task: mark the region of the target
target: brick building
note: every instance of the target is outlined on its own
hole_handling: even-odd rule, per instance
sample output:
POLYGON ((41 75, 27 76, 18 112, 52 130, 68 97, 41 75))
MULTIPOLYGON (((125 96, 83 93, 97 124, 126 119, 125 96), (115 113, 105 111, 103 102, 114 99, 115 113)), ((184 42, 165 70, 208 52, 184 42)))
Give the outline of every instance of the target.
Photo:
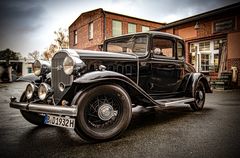
POLYGON ((98 9, 83 13, 69 26, 69 44, 70 48, 86 49, 93 50, 99 50, 99 46, 102 44, 105 39, 115 36, 131 33, 146 31, 157 28, 165 24, 142 19, 138 18, 106 11, 100 8, 98 9))
POLYGON ((236 3, 231 5, 197 15, 177 21, 170 23, 155 30, 171 33, 180 36, 185 39, 186 45, 186 51, 187 61, 194 65, 198 72, 202 72, 208 75, 213 79, 219 78, 223 72, 231 72, 231 69, 234 67, 238 69, 238 73, 233 74, 236 80, 236 84, 240 85, 240 24, 240 3, 236 3))

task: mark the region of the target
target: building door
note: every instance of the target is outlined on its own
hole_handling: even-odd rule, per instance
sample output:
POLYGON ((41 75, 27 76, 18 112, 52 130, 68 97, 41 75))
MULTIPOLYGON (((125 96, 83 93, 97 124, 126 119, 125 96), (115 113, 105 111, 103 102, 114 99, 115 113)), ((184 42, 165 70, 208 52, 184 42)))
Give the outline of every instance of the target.
POLYGON ((226 39, 213 39, 215 40, 196 42, 194 43, 190 43, 190 44, 191 64, 194 66, 197 72, 218 72, 219 62, 220 55, 219 54, 222 46, 226 41, 226 39))
POLYGON ((200 55, 199 53, 200 59, 199 67, 201 72, 209 72, 210 70, 210 61, 211 57, 210 59, 210 54, 206 53, 201 53, 200 55))

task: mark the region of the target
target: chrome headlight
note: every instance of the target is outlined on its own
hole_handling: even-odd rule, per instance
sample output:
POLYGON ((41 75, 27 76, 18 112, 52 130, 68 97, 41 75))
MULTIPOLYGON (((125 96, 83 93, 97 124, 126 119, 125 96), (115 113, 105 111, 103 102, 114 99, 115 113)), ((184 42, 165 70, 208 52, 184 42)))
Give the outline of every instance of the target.
POLYGON ((80 71, 84 69, 86 65, 85 64, 80 58, 79 60, 79 57, 72 56, 69 56, 65 57, 65 58, 63 62, 63 69, 65 73, 65 74, 70 75, 71 75, 80 71))
POLYGON ((47 61, 40 60, 36 60, 33 65, 33 71, 36 76, 38 76, 49 73, 51 71, 51 67, 49 62, 47 61))
POLYGON ((52 91, 50 86, 49 85, 45 83, 41 83, 38 90, 38 96, 40 100, 44 100, 48 97, 46 96, 50 96, 49 95, 52 91))
POLYGON ((33 96, 35 89, 35 85, 31 83, 29 83, 26 87, 26 88, 25 92, 26 96, 27 99, 31 99, 33 96))

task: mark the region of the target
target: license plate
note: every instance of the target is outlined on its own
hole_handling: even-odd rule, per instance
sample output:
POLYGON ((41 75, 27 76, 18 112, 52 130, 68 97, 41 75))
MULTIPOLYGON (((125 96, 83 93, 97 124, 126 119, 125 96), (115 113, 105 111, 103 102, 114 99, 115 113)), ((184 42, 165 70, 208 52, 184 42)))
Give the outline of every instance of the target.
POLYGON ((44 123, 50 125, 62 127, 69 128, 74 128, 75 126, 75 119, 67 117, 64 117, 52 115, 48 115, 46 114, 45 116, 44 123))

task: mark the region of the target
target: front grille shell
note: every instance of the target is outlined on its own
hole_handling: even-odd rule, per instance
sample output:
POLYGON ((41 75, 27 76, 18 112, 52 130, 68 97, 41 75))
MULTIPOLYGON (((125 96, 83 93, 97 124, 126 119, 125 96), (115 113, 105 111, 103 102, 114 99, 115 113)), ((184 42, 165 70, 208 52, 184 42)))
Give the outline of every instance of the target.
POLYGON ((65 74, 63 68, 63 62, 66 56, 68 56, 69 55, 65 52, 57 52, 52 59, 52 77, 51 84, 54 91, 53 97, 55 104, 59 104, 59 102, 63 96, 66 92, 66 88, 63 92, 61 91, 60 91, 58 87, 59 83, 63 83, 66 86, 70 86, 72 84, 73 80, 73 75, 70 76, 65 74))

